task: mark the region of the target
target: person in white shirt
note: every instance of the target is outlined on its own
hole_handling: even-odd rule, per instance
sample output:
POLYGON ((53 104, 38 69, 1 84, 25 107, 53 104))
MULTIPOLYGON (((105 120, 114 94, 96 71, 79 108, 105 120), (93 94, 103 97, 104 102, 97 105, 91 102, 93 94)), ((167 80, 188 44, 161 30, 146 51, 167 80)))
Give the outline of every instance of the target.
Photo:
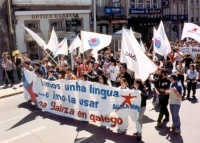
POLYGON ((185 99, 190 99, 190 92, 192 88, 193 94, 193 98, 196 99, 196 95, 195 97, 196 91, 197 77, 197 70, 196 72, 194 64, 190 64, 190 67, 187 71, 187 78, 186 76, 187 82, 187 93, 188 91, 187 98, 185 99))
POLYGON ((175 63, 177 67, 178 63, 179 62, 183 60, 182 55, 183 57, 183 53, 181 52, 180 52, 179 48, 177 48, 175 53, 174 56, 176 63, 175 63))
POLYGON ((111 59, 111 65, 110 65, 108 70, 109 78, 111 82, 111 85, 114 86, 115 86, 115 84, 116 78, 119 73, 119 68, 120 67, 116 66, 116 60, 115 59, 111 59))

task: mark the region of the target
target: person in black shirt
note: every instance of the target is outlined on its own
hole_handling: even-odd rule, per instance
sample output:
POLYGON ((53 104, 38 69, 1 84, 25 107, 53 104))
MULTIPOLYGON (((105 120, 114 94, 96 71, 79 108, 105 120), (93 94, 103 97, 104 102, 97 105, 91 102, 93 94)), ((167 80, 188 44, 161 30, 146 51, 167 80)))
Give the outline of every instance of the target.
POLYGON ((167 71, 165 70, 161 70, 161 75, 159 79, 159 89, 157 90, 156 91, 159 96, 160 110, 157 122, 158 122, 156 127, 161 127, 161 122, 164 115, 165 115, 165 119, 162 121, 167 122, 169 121, 169 113, 167 108, 169 97, 169 96, 168 92, 165 92, 169 89, 170 85, 170 81, 167 77, 167 71))
POLYGON ((189 53, 183 61, 185 64, 185 73, 187 73, 187 71, 189 68, 191 63, 193 63, 193 59, 192 59, 190 54, 189 53))
POLYGON ((88 81, 94 82, 98 82, 99 81, 97 73, 94 71, 92 65, 89 65, 88 72, 85 72, 84 75, 86 75, 88 79, 88 81))
POLYGON ((121 78, 125 78, 126 79, 128 83, 128 87, 131 87, 131 77, 129 73, 127 71, 127 67, 125 65, 121 65, 120 68, 120 74, 118 76, 121 78))
POLYGON ((16 66, 17 74, 19 81, 21 81, 22 73, 21 74, 22 68, 22 61, 21 56, 20 58, 18 53, 16 53, 15 56, 15 62, 16 66))

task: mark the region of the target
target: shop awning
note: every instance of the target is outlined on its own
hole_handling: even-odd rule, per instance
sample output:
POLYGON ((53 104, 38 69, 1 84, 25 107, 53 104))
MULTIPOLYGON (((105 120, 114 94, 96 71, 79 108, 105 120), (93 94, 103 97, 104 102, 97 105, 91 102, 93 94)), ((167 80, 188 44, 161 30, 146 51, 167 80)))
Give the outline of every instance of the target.
MULTIPOLYGON (((24 38, 25 42, 31 42, 35 41, 32 36, 28 33, 24 33, 24 38)), ((45 39, 43 34, 41 33, 43 32, 34 32, 43 39, 45 39)))
MULTIPOLYGON (((122 30, 115 32, 113 35, 113 39, 116 40, 121 40, 122 35, 122 31, 124 30, 122 30)), ((140 33, 136 32, 133 31, 134 36, 137 38, 141 38, 142 36, 140 33)), ((126 29, 124 29, 128 32, 130 30, 126 29)))

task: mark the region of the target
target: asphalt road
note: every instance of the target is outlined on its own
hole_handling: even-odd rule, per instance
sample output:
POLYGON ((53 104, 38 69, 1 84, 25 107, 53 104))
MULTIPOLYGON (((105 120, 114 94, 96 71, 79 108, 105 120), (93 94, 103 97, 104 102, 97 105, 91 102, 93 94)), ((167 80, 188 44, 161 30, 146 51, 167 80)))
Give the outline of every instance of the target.
MULTIPOLYGON (((115 129, 103 129, 91 124, 60 116, 39 110, 37 110, 27 102, 23 99, 23 94, 10 97, 0 100, 0 143, 64 143, 130 143, 137 142, 135 138, 132 135, 135 130, 135 124, 133 123, 130 125, 126 133, 127 134, 117 134, 115 129)), ((152 105, 150 100, 148 100, 147 108, 145 114, 143 121, 143 134, 141 142, 150 143, 200 143, 200 115, 199 111, 200 107, 200 103, 194 100, 190 101, 184 99, 181 106, 180 114, 182 126, 181 127, 182 130, 181 135, 175 135, 167 126, 171 126, 171 121, 158 130, 155 127, 159 109, 155 109, 152 105)), ((200 89, 198 89, 196 94, 200 101, 200 89)))

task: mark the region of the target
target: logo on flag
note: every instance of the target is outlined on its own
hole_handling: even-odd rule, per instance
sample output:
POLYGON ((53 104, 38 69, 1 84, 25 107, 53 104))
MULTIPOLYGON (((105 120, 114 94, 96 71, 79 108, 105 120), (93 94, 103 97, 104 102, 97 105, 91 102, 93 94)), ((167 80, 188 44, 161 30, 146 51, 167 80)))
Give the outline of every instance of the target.
POLYGON ((188 30, 188 32, 195 33, 198 35, 200 35, 200 33, 197 33, 198 29, 199 28, 193 28, 192 30, 188 30))
POLYGON ((155 37, 155 44, 156 48, 160 48, 161 46, 161 38, 159 37, 155 37))
POLYGON ((91 47, 95 47, 99 45, 100 43, 100 39, 95 37, 93 38, 91 37, 88 41, 88 42, 91 47))

